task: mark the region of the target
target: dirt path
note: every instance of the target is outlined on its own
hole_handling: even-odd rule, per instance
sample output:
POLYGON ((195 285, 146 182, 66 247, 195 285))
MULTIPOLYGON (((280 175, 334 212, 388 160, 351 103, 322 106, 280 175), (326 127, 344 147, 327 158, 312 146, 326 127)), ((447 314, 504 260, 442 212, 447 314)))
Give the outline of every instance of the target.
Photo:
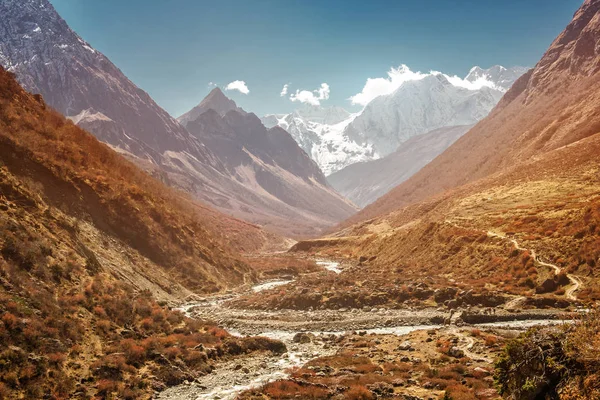
MULTIPOLYGON (((509 240, 517 250, 525 252, 528 251, 536 264, 553 269, 555 274, 558 275, 562 273, 563 269, 556 265, 542 261, 535 251, 536 250, 521 247, 517 240, 512 238, 508 238, 504 233, 499 233, 490 230, 486 231, 481 231, 486 233, 488 237, 497 238, 504 240, 509 240)), ((577 301, 577 297, 575 294, 583 285, 581 278, 572 274, 567 274, 567 278, 569 279, 571 287, 566 290, 565 295, 569 300, 577 301)), ((506 308, 512 307, 513 308, 526 299, 524 296, 519 296, 507 303, 506 308)), ((466 228, 445 219, 445 223, 461 229, 474 229, 472 228, 466 228)))
POLYGON ((475 338, 463 330, 454 328, 448 331, 453 334, 459 338, 457 346, 466 356, 475 361, 480 361, 485 362, 490 364, 494 363, 492 359, 484 356, 473 351, 473 349, 475 346, 476 342, 475 338))
MULTIPOLYGON (((554 270, 555 275, 560 275, 563 271, 563 269, 556 265, 542 261, 541 259, 533 249, 527 249, 520 246, 516 239, 508 239, 505 235, 496 233, 489 230, 487 233, 489 237, 493 237, 500 238, 505 240, 509 240, 514 246, 517 250, 522 251, 528 251, 531 255, 534 260, 534 262, 542 266, 548 267, 554 270)), ((576 276, 571 274, 567 274, 567 278, 569 279, 571 286, 565 293, 565 297, 576 302, 577 298, 574 293, 579 290, 582 285, 582 282, 580 278, 576 276)))

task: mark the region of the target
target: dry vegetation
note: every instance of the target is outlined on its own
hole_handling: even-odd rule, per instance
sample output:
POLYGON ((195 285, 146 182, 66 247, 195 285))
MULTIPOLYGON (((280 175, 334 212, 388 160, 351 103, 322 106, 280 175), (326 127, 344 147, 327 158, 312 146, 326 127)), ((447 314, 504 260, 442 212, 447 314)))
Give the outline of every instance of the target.
POLYGON ((563 400, 579 400, 600 398, 600 319, 596 311, 570 327, 532 329, 520 337, 508 343, 502 355, 496 362, 496 378, 500 391, 506 398, 528 400, 547 398, 563 400))
MULTIPOLYGON (((600 238, 598 230, 600 213, 600 176, 598 172, 597 156, 600 152, 600 138, 597 135, 491 178, 461 188, 379 218, 355 225, 325 239, 301 242, 295 246, 294 251, 353 260, 355 266, 339 277, 333 277, 320 282, 316 280, 296 283, 297 292, 316 284, 319 291, 310 290, 311 297, 319 293, 330 299, 336 296, 330 292, 345 288, 344 296, 355 292, 357 298, 371 294, 371 301, 357 300, 358 303, 399 304, 414 298, 435 299, 434 290, 473 289, 474 293, 500 295, 510 294, 528 296, 532 306, 566 306, 566 293, 573 285, 567 275, 574 275, 583 283, 575 294, 584 304, 599 300, 597 261, 600 257, 600 238), (427 286, 430 293, 412 290, 417 296, 407 296, 407 289, 420 283, 427 286), (534 260, 533 251, 542 262, 554 264, 561 270, 560 275, 552 268, 534 260), (372 299, 379 291, 389 293, 388 299, 372 299), (517 241, 522 250, 515 249, 512 239, 517 241)), ((297 293, 280 293, 285 297, 301 296, 297 293)), ((273 298, 267 301, 284 301, 273 298)))
POLYGON ((465 400, 488 400, 500 398, 495 389, 490 365, 478 357, 493 357, 501 351, 505 339, 492 333, 465 330, 454 332, 432 330, 414 332, 406 336, 352 334, 337 340, 343 348, 332 356, 318 358, 299 368, 292 370, 290 379, 274 382, 259 389, 246 392, 240 398, 245 399, 335 399, 368 400, 395 398, 406 399, 427 398, 465 400), (473 338, 472 359, 459 348, 466 346, 466 337, 473 338))
POLYGON ((282 343, 260 338, 235 339, 212 323, 191 320, 157 302, 154 295, 171 300, 196 292, 212 292, 255 278, 255 273, 229 248, 228 237, 249 233, 244 224, 234 220, 219 220, 220 226, 230 226, 217 235, 206 225, 220 217, 217 213, 192 203, 148 176, 91 136, 46 107, 41 98, 24 93, 9 73, 0 71, 0 398, 147 398, 155 391, 210 372, 216 360, 256 351, 283 352, 282 343))
POLYGON ((312 258, 303 258, 288 254, 276 254, 270 255, 264 254, 255 256, 247 255, 244 258, 247 264, 251 266, 252 270, 256 272, 261 280, 265 280, 277 278, 289 278, 312 273, 317 272, 322 270, 312 258))

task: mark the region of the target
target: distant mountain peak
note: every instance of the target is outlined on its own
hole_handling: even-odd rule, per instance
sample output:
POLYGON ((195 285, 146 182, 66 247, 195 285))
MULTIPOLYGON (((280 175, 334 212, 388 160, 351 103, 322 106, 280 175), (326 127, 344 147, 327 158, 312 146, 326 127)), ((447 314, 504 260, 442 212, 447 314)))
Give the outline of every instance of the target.
POLYGON ((182 125, 187 126, 188 123, 194 121, 202 114, 208 110, 211 109, 215 111, 222 116, 226 115, 230 111, 234 110, 242 114, 246 114, 244 110, 238 107, 236 103, 231 99, 227 97, 219 87, 214 87, 209 93, 198 105, 177 119, 182 125))
POLYGON ((475 82, 482 79, 492 83, 498 90, 507 91, 518 78, 526 72, 529 68, 526 67, 516 66, 509 68, 499 65, 495 65, 487 69, 484 69, 478 66, 473 67, 469 72, 465 79, 467 82, 475 82))

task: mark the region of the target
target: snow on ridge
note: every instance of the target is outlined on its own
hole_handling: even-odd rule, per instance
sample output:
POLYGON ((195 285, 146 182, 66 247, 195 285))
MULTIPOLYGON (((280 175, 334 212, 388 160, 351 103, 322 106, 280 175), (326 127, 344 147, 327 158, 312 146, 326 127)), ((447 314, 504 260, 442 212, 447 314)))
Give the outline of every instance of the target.
POLYGON ((266 126, 279 126, 289 132, 299 145, 319 166, 326 176, 354 163, 381 158, 394 151, 402 143, 410 138, 444 126, 473 124, 486 116, 519 76, 527 70, 522 67, 506 68, 499 65, 485 70, 477 66, 473 67, 465 78, 449 75, 436 71, 425 73, 411 71, 407 66, 403 65, 390 71, 387 78, 369 79, 361 93, 349 99, 358 105, 369 99, 360 113, 353 114, 336 107, 305 107, 288 114, 271 114, 262 118, 266 126))

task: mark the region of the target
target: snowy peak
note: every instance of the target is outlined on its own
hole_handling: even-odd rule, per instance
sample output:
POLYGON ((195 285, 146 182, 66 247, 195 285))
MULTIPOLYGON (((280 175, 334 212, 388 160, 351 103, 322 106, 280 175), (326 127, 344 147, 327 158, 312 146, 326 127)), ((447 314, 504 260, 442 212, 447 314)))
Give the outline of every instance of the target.
POLYGON ((234 101, 225 96, 220 88, 216 87, 201 101, 201 103, 188 112, 179 117, 178 120, 182 125, 187 126, 188 123, 197 119, 202 114, 208 110, 212 109, 222 116, 226 115, 230 111, 234 110, 243 114, 245 113, 234 101))
MULTIPOLYGON (((522 67, 507 68, 500 66, 494 66, 488 69, 473 67, 465 79, 433 71, 426 74, 414 73, 412 78, 404 80, 392 93, 374 98, 359 114, 352 114, 339 107, 306 106, 286 115, 267 115, 262 120, 267 127, 278 126, 288 131, 298 143, 317 163, 327 176, 354 163, 378 159, 392 153, 403 143, 413 137, 442 127, 473 124, 487 116, 506 91, 527 69, 522 67)), ((409 67, 403 66, 405 72, 410 73, 409 67)))
POLYGON ((478 66, 473 67, 470 71, 465 80, 472 83, 483 80, 493 83, 493 86, 498 89, 506 92, 522 74, 523 75, 529 69, 525 67, 516 66, 508 69, 499 65, 495 65, 488 69, 483 69, 478 66))

